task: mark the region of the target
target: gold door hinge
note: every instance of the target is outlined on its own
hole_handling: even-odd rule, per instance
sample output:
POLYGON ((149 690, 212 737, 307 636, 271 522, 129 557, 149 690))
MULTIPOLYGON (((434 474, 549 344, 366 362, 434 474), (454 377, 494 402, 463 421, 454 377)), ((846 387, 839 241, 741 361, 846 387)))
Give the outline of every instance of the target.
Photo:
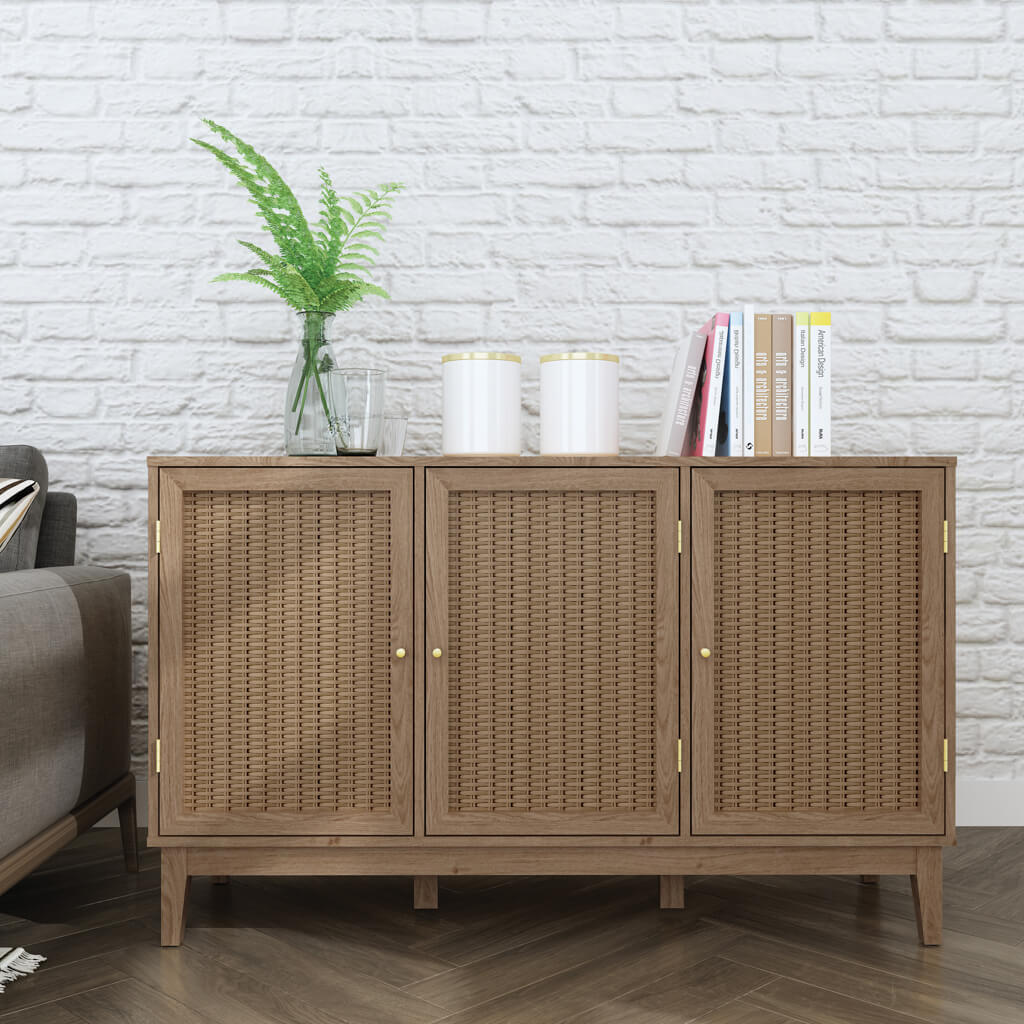
POLYGON ((155 520, 155 550, 156 554, 159 554, 161 549, 161 539, 160 520, 155 520))
POLYGON ((943 744, 943 769, 944 773, 948 773, 948 739, 944 739, 943 744))
POLYGON ((683 521, 679 520, 677 526, 677 547, 678 553, 682 554, 682 522, 683 521))
POLYGON ((680 775, 682 773, 683 755, 682 749, 683 745, 681 737, 678 741, 677 750, 678 754, 677 765, 677 770, 680 775))
POLYGON ((948 520, 943 520, 943 549, 944 553, 948 553, 948 520))
POLYGON ((160 744, 160 740, 158 737, 155 741, 155 773, 159 773, 161 769, 160 744))

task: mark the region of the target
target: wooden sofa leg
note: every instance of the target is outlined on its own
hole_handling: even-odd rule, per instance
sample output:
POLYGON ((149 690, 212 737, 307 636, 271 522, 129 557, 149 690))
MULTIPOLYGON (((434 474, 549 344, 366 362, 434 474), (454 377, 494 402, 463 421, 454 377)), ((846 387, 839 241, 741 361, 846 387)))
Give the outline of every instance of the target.
POLYGON ((683 909, 685 905, 684 889, 685 877, 681 875, 660 875, 660 909, 683 909))
POLYGON ((178 847, 164 847, 161 852, 161 946, 177 946, 181 944, 184 932, 188 895, 190 884, 187 862, 187 849, 178 847))
POLYGON ((437 876, 414 876, 413 896, 414 910, 438 909, 438 885, 437 876))
POLYGON ((860 878, 861 884, 872 885, 878 885, 880 880, 880 875, 873 875, 862 874, 860 878))
POLYGON ((943 890, 942 867, 942 850, 936 846, 917 849, 917 870, 911 879, 920 944, 927 946, 942 945, 942 912, 943 890))
POLYGON ((117 807, 125 866, 127 871, 131 873, 137 873, 139 869, 138 838, 136 814, 136 798, 134 794, 117 807))

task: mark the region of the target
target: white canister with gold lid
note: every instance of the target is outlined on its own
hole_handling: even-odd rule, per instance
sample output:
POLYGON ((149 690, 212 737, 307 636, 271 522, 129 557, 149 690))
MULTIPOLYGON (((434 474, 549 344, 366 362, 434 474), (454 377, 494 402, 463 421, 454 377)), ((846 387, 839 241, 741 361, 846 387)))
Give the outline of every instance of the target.
POLYGON ((618 374, 620 358, 614 354, 591 352, 567 352, 542 356, 540 364, 541 454, 578 454, 613 455, 619 452, 618 374))
POLYGON ((519 455, 521 450, 521 357, 515 354, 492 352, 463 352, 444 355, 442 359, 443 417, 442 422, 442 452, 446 455, 471 454, 494 454, 519 455))

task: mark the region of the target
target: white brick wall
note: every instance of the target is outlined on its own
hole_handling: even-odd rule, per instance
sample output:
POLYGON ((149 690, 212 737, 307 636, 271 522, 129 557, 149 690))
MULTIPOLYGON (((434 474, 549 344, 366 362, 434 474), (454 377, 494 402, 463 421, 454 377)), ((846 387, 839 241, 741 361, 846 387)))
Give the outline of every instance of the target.
POLYGON ((389 367, 391 404, 411 414, 411 444, 419 452, 438 448, 439 355, 454 345, 478 342, 524 352, 528 450, 536 450, 536 354, 567 345, 611 347, 623 353, 623 450, 649 450, 672 344, 709 311, 746 300, 837 311, 836 453, 950 453, 960 455, 960 774, 972 779, 1024 780, 1024 471, 1021 322, 1024 305, 1021 78, 1024 67, 1024 6, 993 2, 679 2, 237 3, 5 2, 0 29, 0 437, 44 448, 55 485, 79 492, 82 560, 124 566, 134 574, 138 680, 136 754, 143 755, 145 455, 153 452, 263 453, 279 451, 281 397, 294 349, 295 317, 246 285, 210 285, 213 273, 247 265, 235 237, 257 237, 252 209, 216 162, 188 142, 204 114, 224 122, 270 155, 304 199, 312 200, 321 161, 342 188, 405 180, 381 276, 395 298, 337 318, 334 331, 347 362, 389 367))

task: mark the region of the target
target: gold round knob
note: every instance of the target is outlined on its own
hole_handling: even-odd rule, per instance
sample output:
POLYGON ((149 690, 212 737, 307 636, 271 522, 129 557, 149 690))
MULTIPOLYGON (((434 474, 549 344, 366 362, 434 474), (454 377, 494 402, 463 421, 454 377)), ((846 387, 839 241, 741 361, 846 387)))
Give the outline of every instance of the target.
POLYGON ((395 652, 395 656, 400 659, 405 658, 406 654, 405 648, 399 647, 395 652))
POLYGON ((439 648, 434 648, 432 651, 432 655, 436 660, 442 656, 442 650, 439 648))
POLYGON ((706 659, 710 658, 711 654, 711 650, 706 647, 700 649, 700 654, 702 658, 706 659))

